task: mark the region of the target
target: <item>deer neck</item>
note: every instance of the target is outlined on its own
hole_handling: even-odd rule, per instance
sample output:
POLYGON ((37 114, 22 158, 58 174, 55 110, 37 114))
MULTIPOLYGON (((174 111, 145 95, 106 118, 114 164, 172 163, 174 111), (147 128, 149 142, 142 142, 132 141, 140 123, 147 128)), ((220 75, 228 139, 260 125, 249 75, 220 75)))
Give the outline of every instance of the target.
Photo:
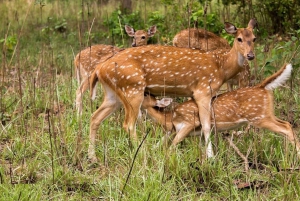
POLYGON ((147 115, 153 120, 162 126, 168 131, 172 131, 173 127, 172 118, 172 112, 168 111, 169 112, 165 112, 159 111, 159 110, 155 108, 150 107, 148 108, 147 109, 147 115))
POLYGON ((225 79, 226 81, 230 79, 240 72, 242 70, 245 60, 246 60, 244 56, 238 51, 234 47, 228 52, 229 53, 224 55, 224 63, 225 79))

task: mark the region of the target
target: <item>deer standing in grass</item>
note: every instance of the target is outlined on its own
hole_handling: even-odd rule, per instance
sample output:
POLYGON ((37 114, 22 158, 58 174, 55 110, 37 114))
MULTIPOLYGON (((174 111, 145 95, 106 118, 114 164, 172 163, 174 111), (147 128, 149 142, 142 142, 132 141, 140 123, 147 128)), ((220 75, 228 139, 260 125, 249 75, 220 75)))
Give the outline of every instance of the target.
MULTIPOLYGON (((182 30, 174 36, 173 41, 173 45, 177 47, 190 48, 194 48, 206 51, 210 51, 218 49, 226 49, 230 52, 230 46, 227 40, 224 39, 220 37, 215 34, 204 29, 192 28, 188 29, 182 30)), ((250 82, 250 69, 249 64, 246 60, 243 67, 240 71, 236 76, 227 81, 227 87, 228 91, 232 91, 233 87, 233 85, 236 85, 240 87, 245 87, 249 86, 250 82)))
POLYGON ((103 63, 99 64, 91 76, 91 92, 95 92, 95 86, 98 80, 101 82, 104 93, 104 99, 100 107, 92 114, 90 122, 90 142, 88 152, 88 157, 92 162, 97 161, 95 153, 95 139, 97 131, 102 121, 123 105, 125 110, 125 117, 123 126, 133 139, 137 139, 136 130, 136 123, 144 97, 144 93, 149 93, 155 96, 193 97, 198 107, 200 119, 207 147, 206 151, 207 157, 213 157, 213 152, 210 140, 211 124, 211 96, 217 92, 224 82, 236 75, 243 66, 245 60, 251 60, 255 57, 253 51, 255 37, 252 30, 257 22, 253 19, 249 21, 247 28, 237 28, 232 24, 228 22, 225 23, 225 30, 236 37, 231 51, 216 51, 204 53, 198 50, 168 46, 151 45, 127 49, 117 54, 103 63))
MULTIPOLYGON (((217 131, 224 131, 234 129, 246 124, 252 125, 258 128, 264 128, 282 135, 286 137, 291 143, 295 145, 299 156, 300 156, 300 144, 289 123, 285 121, 278 119, 274 114, 273 95, 272 90, 284 84, 291 74, 292 68, 291 63, 283 66, 280 70, 260 83, 253 87, 241 88, 237 90, 225 93, 217 96, 212 99, 212 107, 211 124, 216 127, 217 131)), ((167 133, 176 132, 172 145, 175 145, 190 134, 200 135, 201 125, 198 110, 198 106, 194 100, 187 101, 176 106, 173 111, 165 112, 159 110, 154 106, 163 107, 167 106, 171 102, 170 100, 164 101, 155 99, 154 96, 146 95, 142 104, 142 108, 146 110, 148 115, 155 121, 164 127, 167 133)))
MULTIPOLYGON (((79 52, 76 56, 74 61, 75 65, 75 69, 77 80, 80 85, 76 91, 76 106, 78 114, 82 115, 82 96, 85 91, 89 88, 89 81, 88 79, 90 75, 94 70, 97 64, 101 63, 112 57, 116 54, 124 49, 109 45, 100 44, 98 45, 94 45, 87 48, 79 52)), ((148 29, 148 31, 140 30, 135 31, 131 26, 125 25, 125 30, 128 35, 133 38, 132 47, 147 45, 147 41, 149 37, 151 37, 155 34, 156 30, 156 26, 153 26, 148 29)))

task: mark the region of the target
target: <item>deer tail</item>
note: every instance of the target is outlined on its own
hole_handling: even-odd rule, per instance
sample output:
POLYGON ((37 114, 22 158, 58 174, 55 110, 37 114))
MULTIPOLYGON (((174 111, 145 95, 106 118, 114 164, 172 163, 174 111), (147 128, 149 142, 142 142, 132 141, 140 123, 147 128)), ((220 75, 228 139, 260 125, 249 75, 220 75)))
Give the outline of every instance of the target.
POLYGON ((285 64, 282 68, 275 73, 261 82, 261 83, 256 86, 261 87, 262 87, 268 90, 272 90, 280 86, 281 86, 290 78, 292 70, 292 65, 290 64, 285 64))
POLYGON ((91 75, 89 79, 90 79, 90 95, 92 100, 94 100, 96 96, 96 86, 98 79, 98 77, 96 71, 94 71, 91 75))

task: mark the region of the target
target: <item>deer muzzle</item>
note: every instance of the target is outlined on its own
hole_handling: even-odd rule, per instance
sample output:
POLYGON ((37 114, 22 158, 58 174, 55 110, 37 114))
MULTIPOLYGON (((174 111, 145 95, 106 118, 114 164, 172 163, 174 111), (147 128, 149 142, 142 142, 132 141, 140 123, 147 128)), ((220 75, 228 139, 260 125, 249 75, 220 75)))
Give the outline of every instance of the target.
POLYGON ((253 60, 255 57, 254 53, 252 52, 251 52, 247 54, 247 60, 253 60))

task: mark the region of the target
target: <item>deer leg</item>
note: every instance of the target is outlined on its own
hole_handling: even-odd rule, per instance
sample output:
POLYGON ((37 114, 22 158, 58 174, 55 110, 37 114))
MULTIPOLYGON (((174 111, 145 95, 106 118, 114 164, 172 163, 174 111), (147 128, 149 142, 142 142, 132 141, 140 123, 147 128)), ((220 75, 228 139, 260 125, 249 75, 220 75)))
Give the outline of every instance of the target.
POLYGON ((131 95, 130 99, 128 98, 125 99, 126 103, 124 103, 125 115, 124 123, 123 126, 125 130, 125 131, 129 133, 131 138, 135 140, 137 140, 136 129, 136 124, 138 116, 140 113, 141 104, 142 104, 144 97, 143 93, 139 94, 138 94, 133 97, 131 95))
POLYGON ((88 147, 88 157, 91 162, 97 162, 97 160, 95 152, 95 143, 97 131, 101 123, 107 118, 115 111, 122 106, 120 102, 116 97, 115 93, 109 88, 107 87, 103 87, 105 94, 104 100, 100 107, 92 114, 90 124, 89 149, 88 147))
POLYGON ((80 85, 76 91, 76 110, 77 108, 78 115, 82 115, 82 98, 83 94, 89 87, 89 82, 88 78, 87 78, 83 80, 80 85))
POLYGON ((177 130, 176 128, 176 133, 177 133, 175 137, 172 142, 172 146, 175 146, 180 142, 193 130, 194 126, 192 125, 184 125, 179 129, 181 130, 177 130))
POLYGON ((283 136, 287 137, 287 138, 292 144, 296 146, 296 148, 299 158, 300 156, 300 144, 298 139, 296 135, 293 131, 291 126, 290 123, 287 122, 279 119, 275 117, 276 118, 265 119, 257 124, 254 125, 257 125, 259 127, 269 129, 269 130, 280 134, 283 136))
POLYGON ((200 97, 195 97, 195 93, 194 96, 199 109, 199 114, 200 120, 202 127, 202 131, 204 134, 206 146, 206 152, 207 158, 213 157, 214 155, 212 146, 210 138, 211 124, 211 101, 211 96, 203 96, 199 98, 200 97))

